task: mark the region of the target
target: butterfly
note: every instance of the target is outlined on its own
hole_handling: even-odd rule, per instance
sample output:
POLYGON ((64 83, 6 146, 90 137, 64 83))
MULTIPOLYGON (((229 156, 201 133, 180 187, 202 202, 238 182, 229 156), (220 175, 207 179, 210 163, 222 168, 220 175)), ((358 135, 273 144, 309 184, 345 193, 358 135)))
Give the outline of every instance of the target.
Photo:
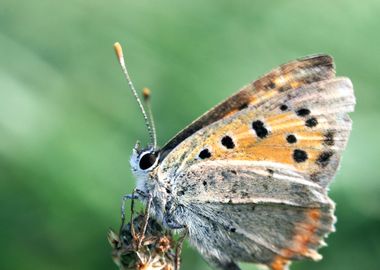
MULTIPOLYGON (((325 245, 324 238, 335 229, 334 202, 328 197, 328 186, 337 171, 342 153, 346 146, 351 130, 351 121, 347 113, 354 111, 355 98, 351 81, 345 77, 335 77, 334 59, 327 55, 315 55, 299 59, 280 66, 248 85, 204 114, 185 128, 161 148, 156 147, 154 129, 143 110, 152 139, 152 144, 145 148, 135 145, 130 161, 133 173, 137 180, 138 197, 150 206, 150 214, 168 229, 188 232, 188 238, 211 266, 217 269, 240 269, 237 262, 251 262, 265 265, 274 270, 288 269, 291 261, 306 259, 319 260, 323 257, 316 250, 325 245)), ((116 44, 115 48, 132 90, 137 95, 124 64, 120 45, 116 44)))

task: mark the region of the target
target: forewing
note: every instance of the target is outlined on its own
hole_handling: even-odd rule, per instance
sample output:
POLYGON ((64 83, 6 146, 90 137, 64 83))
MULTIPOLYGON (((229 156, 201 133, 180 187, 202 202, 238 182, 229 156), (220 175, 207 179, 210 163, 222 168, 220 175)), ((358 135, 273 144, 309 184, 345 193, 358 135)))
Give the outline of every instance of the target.
POLYGON ((217 121, 235 114, 251 105, 256 105, 264 103, 279 92, 284 92, 288 90, 299 88, 300 86, 314 82, 333 78, 335 75, 333 60, 329 55, 316 55, 302 58, 280 66, 257 80, 247 85, 235 94, 219 104, 204 114, 181 131, 162 148, 161 155, 161 161, 170 153, 170 151, 199 130, 217 121))
POLYGON ((353 111, 355 103, 352 85, 348 78, 334 78, 301 85, 297 88, 269 90, 267 94, 270 98, 264 95, 260 98, 252 97, 253 102, 244 109, 233 113, 199 130, 182 142, 163 159, 160 165, 161 179, 165 178, 170 175, 171 180, 194 164, 209 161, 217 161, 226 160, 230 162, 239 161, 267 161, 292 166, 294 171, 300 174, 307 180, 317 183, 322 187, 326 187, 333 177, 339 164, 340 156, 346 145, 351 128, 351 121, 347 113, 353 111))

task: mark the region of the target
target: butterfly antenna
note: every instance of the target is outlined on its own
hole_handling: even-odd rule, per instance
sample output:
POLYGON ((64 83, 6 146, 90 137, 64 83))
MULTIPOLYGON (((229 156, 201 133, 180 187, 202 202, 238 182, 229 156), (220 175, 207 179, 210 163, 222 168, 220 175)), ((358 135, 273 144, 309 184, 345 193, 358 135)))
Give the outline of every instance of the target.
POLYGON ((154 148, 156 148, 157 144, 157 138, 155 125, 153 115, 151 108, 150 97, 151 97, 151 93, 150 89, 145 87, 142 92, 145 104, 146 109, 147 107, 148 114, 150 121, 150 125, 152 129, 153 139, 154 144, 154 148))
POLYGON ((120 44, 121 43, 116 42, 114 45, 115 52, 122 70, 124 74, 130 88, 139 106, 144 118, 145 124, 147 128, 150 138, 151 144, 155 147, 156 147, 156 143, 155 134, 149 120, 145 110, 139 97, 131 80, 127 69, 126 66, 123 54, 122 48, 120 44))

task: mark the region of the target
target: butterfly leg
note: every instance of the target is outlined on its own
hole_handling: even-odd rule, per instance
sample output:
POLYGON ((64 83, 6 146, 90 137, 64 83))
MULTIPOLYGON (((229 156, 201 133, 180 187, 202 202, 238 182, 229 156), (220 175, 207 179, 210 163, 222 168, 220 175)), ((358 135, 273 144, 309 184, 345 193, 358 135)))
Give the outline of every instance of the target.
POLYGON ((149 215, 150 210, 152 202, 152 197, 149 193, 148 197, 145 212, 144 217, 144 221, 142 231, 140 232, 140 236, 141 236, 138 242, 137 248, 139 249, 143 240, 144 239, 146 230, 148 225, 149 215))
POLYGON ((133 194, 126 194, 122 196, 121 215, 122 222, 122 226, 124 225, 125 221, 125 204, 127 200, 131 200, 131 217, 133 217, 133 215, 134 209, 133 211, 134 205, 134 201, 135 199, 139 199, 149 197, 146 193, 138 189, 134 189, 132 193, 133 194))
POLYGON ((125 216, 126 209, 125 205, 127 200, 131 200, 131 218, 130 216, 131 231, 132 237, 137 240, 137 236, 133 225, 134 207, 134 201, 135 199, 139 199, 147 197, 146 193, 138 189, 134 189, 132 193, 133 194, 126 194, 122 196, 121 213, 121 224, 119 232, 119 235, 121 235, 122 230, 125 224, 125 216))
POLYGON ((126 194, 122 197, 124 201, 128 200, 129 199, 140 199, 148 197, 149 195, 147 194, 143 191, 139 189, 134 189, 133 193, 131 194, 126 194))
POLYGON ((135 188, 132 193, 133 194, 127 194, 123 196, 122 195, 121 214, 121 225, 119 231, 119 235, 122 235, 122 231, 124 227, 125 223, 126 209, 125 205, 127 200, 131 199, 131 215, 130 219, 131 229, 131 234, 134 240, 135 239, 137 238, 135 231, 133 222, 134 210, 134 200, 138 198, 138 196, 139 195, 135 194, 136 190, 135 188))

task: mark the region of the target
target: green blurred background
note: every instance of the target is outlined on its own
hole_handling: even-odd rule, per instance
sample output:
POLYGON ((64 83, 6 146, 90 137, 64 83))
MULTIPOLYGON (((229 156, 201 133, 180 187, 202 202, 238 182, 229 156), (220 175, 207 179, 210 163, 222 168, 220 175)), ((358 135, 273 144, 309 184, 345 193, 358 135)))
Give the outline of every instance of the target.
MULTIPOLYGON (((350 77, 354 83, 358 103, 353 118, 353 132, 339 172, 331 189, 331 196, 337 203, 337 232, 328 238, 329 247, 320 250, 325 259, 318 263, 304 262, 294 264, 294 269, 377 269, 380 252, 380 177, 379 165, 380 111, 379 107, 380 19, 380 0, 269 1, 228 0, 158 1, 90 1, 80 0, 64 1, 42 0, 19 1, 1 0, 0 9, 0 269, 116 269, 111 260, 106 234, 109 227, 118 228, 120 197, 135 187, 129 166, 129 155, 136 140, 148 141, 140 113, 117 64, 112 46, 116 40, 127 46, 126 55, 131 74, 138 89, 148 86, 153 90, 153 107, 160 145, 200 114, 244 85, 281 63, 309 54, 324 52, 335 56, 338 74, 350 77)), ((186 246, 183 257, 183 269, 209 269, 195 250, 186 246)), ((243 269, 256 269, 245 264, 243 269)))

